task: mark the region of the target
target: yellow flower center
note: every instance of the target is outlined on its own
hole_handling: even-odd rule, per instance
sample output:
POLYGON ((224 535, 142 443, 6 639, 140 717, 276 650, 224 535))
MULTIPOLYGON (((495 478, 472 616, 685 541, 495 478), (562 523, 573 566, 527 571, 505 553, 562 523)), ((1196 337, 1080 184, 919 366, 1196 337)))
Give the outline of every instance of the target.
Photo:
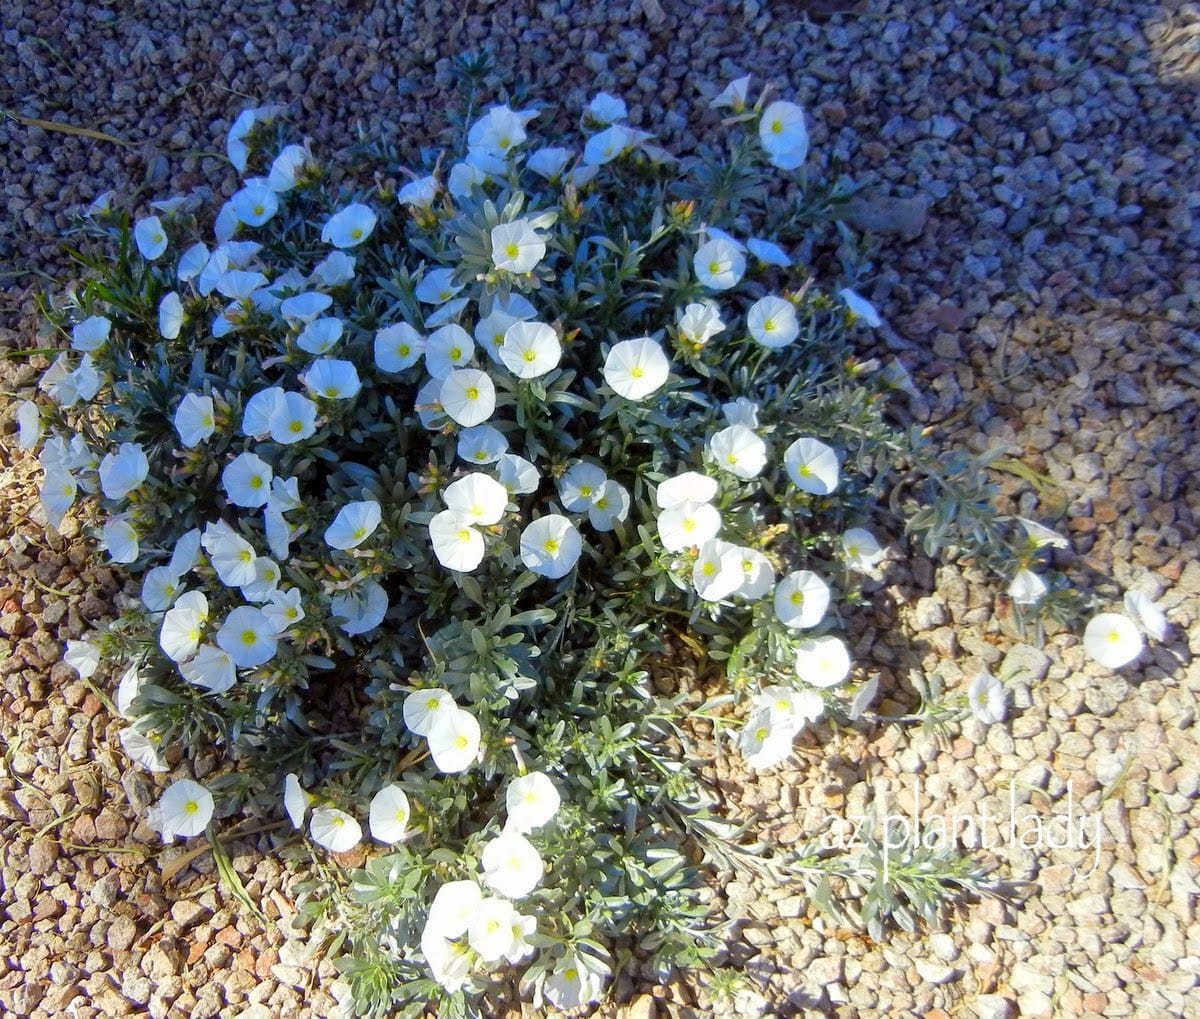
POLYGON ((258 634, 252 630, 245 630, 241 635, 241 640, 244 645, 248 647, 255 645, 258 641, 258 634))
POLYGON ((511 242, 504 248, 506 257, 510 259, 515 259, 519 256, 520 252, 519 246, 515 243, 511 242))
POLYGON ((457 537, 460 542, 465 543, 469 542, 471 538, 471 533, 469 529, 464 527, 458 532, 457 537))
POLYGON ((466 735, 459 735, 455 741, 455 747, 461 751, 469 747, 469 741, 466 735))
POLYGON ((254 489, 260 489, 263 485, 263 481, 262 477, 258 475, 255 475, 250 478, 249 483, 250 487, 254 489))
POLYGON ((770 130, 772 134, 782 134, 784 127, 782 120, 775 119, 770 125, 770 130))
POLYGON ((467 388, 465 395, 466 395, 467 399, 473 401, 478 399, 480 394, 477 387, 472 386, 467 388))
POLYGON ((398 346, 397 351, 398 356, 403 357, 409 356, 412 347, 405 343, 398 346))
POLYGON ((249 549, 245 549, 240 553, 239 558, 240 562, 245 563, 251 563, 255 557, 253 551, 249 549))
POLYGON ((363 231, 362 228, 356 227, 351 232, 351 237, 356 240, 361 239, 363 235, 363 231))
POLYGON ((546 554, 551 555, 557 554, 561 546, 559 540, 550 537, 544 544, 544 550, 546 554))
POLYGON ((793 605, 798 606, 802 605, 804 601, 804 596, 800 591, 796 591, 791 596, 791 601, 793 605))
POLYGON ((636 379, 641 379, 645 374, 645 370, 640 366, 636 366, 631 369, 630 374, 631 378, 636 379))
POLYGON ((263 215, 265 211, 265 207, 260 204, 253 207, 253 211, 254 215, 259 216, 263 215))
POLYGON ((714 260, 709 263, 708 268, 710 275, 717 275, 721 273, 722 269, 721 262, 714 260))
POLYGON ((358 527, 353 532, 353 536, 354 540, 359 541, 363 539, 367 536, 367 530, 363 527, 358 527))
POLYGON ((303 423, 298 420, 293 420, 289 425, 289 430, 293 433, 297 434, 303 431, 303 423))
POLYGON ((199 805, 195 800, 190 800, 184 805, 183 812, 189 815, 196 815, 199 811, 199 805))
POLYGON ((324 395, 328 398, 337 398, 339 390, 334 386, 328 386, 324 391, 324 395))
POLYGON ((458 347, 454 347, 449 353, 450 359, 453 361, 459 361, 462 357, 462 350, 458 347))

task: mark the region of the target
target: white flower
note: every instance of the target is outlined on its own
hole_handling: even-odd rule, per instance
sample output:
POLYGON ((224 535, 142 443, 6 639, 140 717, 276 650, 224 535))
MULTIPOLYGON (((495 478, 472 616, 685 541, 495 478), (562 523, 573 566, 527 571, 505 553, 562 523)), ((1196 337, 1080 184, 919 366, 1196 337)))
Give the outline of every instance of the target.
POLYGON ((360 843, 362 836, 362 829, 356 819, 347 813, 338 809, 326 806, 314 808, 309 827, 310 834, 314 842, 332 852, 339 853, 348 852, 360 843))
POLYGON ((494 362, 501 363, 499 353, 505 341, 505 336, 508 328, 522 319, 495 307, 490 314, 478 321, 474 331, 474 338, 494 362))
POLYGON ((105 497, 112 500, 120 500, 140 486, 149 474, 149 462, 140 444, 126 442, 121 444, 117 452, 106 454, 99 465, 99 476, 102 490, 105 497))
POLYGON ((64 661, 69 665, 74 668, 80 677, 86 679, 93 675, 98 668, 101 660, 98 648, 93 644, 84 640, 67 640, 64 656, 64 661))
POLYGON ((397 194, 397 202, 418 209, 427 209, 431 207, 436 196, 438 188, 436 177, 430 175, 411 181, 402 187, 397 194))
POLYGON ((872 675, 855 693, 847 710, 847 716, 852 722, 861 719, 877 695, 879 684, 877 675, 872 675))
POLYGON ((119 563, 131 563, 137 559, 139 552, 138 535, 131 522, 123 515, 110 520, 103 526, 100 538, 100 547, 109 554, 111 561, 119 563))
POLYGON ((243 187, 231 197, 230 202, 239 220, 244 224, 251 227, 261 226, 270 220, 278 210, 278 198, 275 192, 264 179, 247 180, 243 187))
POLYGON ((240 668, 257 668, 274 657, 277 647, 277 634, 268 617, 259 609, 248 606, 240 606, 230 612, 216 634, 216 644, 229 654, 235 665, 240 668))
POLYGON ((197 242, 187 249, 180 258, 177 269, 177 279, 182 283, 190 282, 202 272, 210 260, 210 253, 203 242, 197 242))
POLYGON ((268 417, 268 428, 272 440, 282 444, 290 444, 310 438, 316 431, 317 404, 301 393, 287 392, 282 398, 276 401, 268 417))
POLYGON ((350 361, 333 359, 321 359, 313 362, 305 374, 301 376, 301 381, 314 395, 328 399, 348 399, 356 395, 362 386, 354 365, 350 361))
POLYGON ((401 322, 378 330, 374 342, 374 352, 375 362, 380 371, 388 373, 396 373, 414 365, 421 358, 425 348, 425 340, 414 328, 406 323, 401 322))
POLYGON ((732 425, 713 434, 707 446, 718 467, 743 480, 748 480, 758 476, 766 465, 767 449, 765 441, 749 428, 743 425, 732 425))
POLYGON ((681 338, 697 346, 702 346, 711 338, 725 329, 724 323, 721 319, 718 306, 710 302, 694 302, 689 304, 678 314, 677 329, 681 338))
POLYGON ((824 688, 840 685, 848 676, 852 665, 845 643, 839 638, 831 634, 802 642, 796 651, 796 672, 799 678, 811 685, 824 688))
POLYGON ((785 250, 776 244, 761 238, 749 238, 746 243, 748 251, 763 264, 781 267, 787 267, 791 265, 791 259, 785 250))
POLYGON ((664 549, 671 552, 677 552, 687 548, 700 546, 717 535, 722 523, 720 514, 711 504, 686 502, 661 513, 657 520, 657 527, 664 549))
POLYGON ((533 573, 551 579, 560 579, 573 569, 582 552, 582 542, 579 532, 566 517, 554 513, 535 520, 523 530, 520 540, 520 552, 523 564, 533 573))
POLYGON ((123 674, 118 684, 114 699, 114 704, 119 714, 126 718, 132 718, 132 706, 138 697, 147 677, 137 665, 131 665, 123 674))
POLYGON ((195 655, 189 661, 181 662, 178 669, 185 680, 209 690, 214 693, 223 693, 232 688, 236 681, 236 667, 231 656, 225 651, 211 644, 204 643, 198 647, 195 655))
MULTIPOLYGON (((170 770, 162 756, 160 743, 132 725, 121 730, 118 734, 118 738, 126 755, 136 764, 153 773, 164 773, 170 770)), ((148 821, 158 817, 157 808, 150 808, 150 815, 148 821)))
POLYGON ((425 930, 448 939, 458 938, 467 932, 483 898, 482 888, 473 880, 460 880, 445 883, 437 890, 429 907, 425 930))
POLYGON ((506 104, 492 108, 471 126, 468 133, 468 145, 471 150, 477 150, 487 154, 503 157, 513 148, 523 144, 527 136, 524 126, 536 115, 536 111, 513 111, 506 104))
POLYGON ((414 691, 405 698, 402 710, 403 717, 406 725, 415 735, 427 736, 436 718, 458 709, 453 697, 448 691, 438 688, 427 688, 414 691))
POLYGON ((741 572, 742 580, 735 593, 749 600, 756 600, 765 596, 774 586, 774 571, 770 562, 763 553, 751 548, 735 547, 732 553, 727 553, 734 561, 735 567, 741 572))
POLYGON ((272 163, 266 181, 267 185, 273 192, 284 193, 295 187, 306 165, 311 162, 311 156, 303 145, 291 144, 281 150, 272 163))
POLYGON ((837 488, 839 481, 839 467, 835 450, 815 438, 804 437, 794 441, 785 452, 784 462, 787 472, 793 483, 803 492, 821 496, 830 494, 837 488))
POLYGON ((739 738, 739 748, 748 767, 758 770, 774 767, 787 758, 791 751, 794 732, 790 724, 780 721, 773 716, 770 710, 761 710, 748 721, 739 738))
POLYGON ((366 205, 355 203, 336 213, 327 220, 322 229, 321 240, 340 249, 346 249, 354 247, 366 240, 374 230, 377 220, 375 213, 366 205))
POLYGON ((315 292, 303 292, 283 300, 279 307, 280 313, 291 326, 304 325, 314 320, 332 305, 332 298, 326 294, 315 292))
POLYGON ((464 429, 460 434, 457 449, 458 457, 470 463, 484 465, 496 462, 507 450, 507 441, 502 433, 492 425, 483 424, 464 429))
POLYGON ((420 938, 421 950, 432 977, 447 993, 453 994, 459 991, 470 977, 472 963, 467 946, 450 940, 439 935, 427 924, 420 938))
POLYGON ((519 899, 526 896, 536 888, 544 873, 544 864, 535 847, 522 835, 515 831, 505 830, 485 845, 480 857, 486 884, 500 894, 512 899, 519 899))
POLYGON ((222 583, 230 587, 239 587, 253 582, 256 575, 255 566, 256 554, 253 546, 222 520, 206 527, 201 543, 209 555, 211 563, 222 583))
POLYGON ((703 544, 693 570, 692 581, 698 595, 706 601, 719 602, 731 596, 738 591, 745 579, 741 558, 735 545, 716 539, 711 539, 703 544))
POLYGON ((514 928, 519 928, 518 914, 514 906, 506 900, 488 896, 479 903, 468 931, 468 943, 486 964, 496 964, 513 950, 514 928))
POLYGON ((785 101, 774 101, 764 110, 759 125, 759 137, 769 161, 778 168, 786 170, 796 169, 803 163, 807 155, 809 142, 803 110, 799 105, 785 101))
POLYGON ((659 483, 655 496, 660 511, 670 510, 686 503, 711 502, 717 494, 719 485, 716 480, 697 472, 689 471, 659 483))
POLYGON ((844 288, 838 291, 838 295, 842 298, 851 314, 855 318, 861 318, 870 327, 877 328, 882 325, 882 320, 874 306, 850 288, 844 288))
POLYGON ((193 528, 176 539, 169 563, 168 568, 173 575, 180 577, 189 572, 197 565, 202 539, 200 529, 193 528))
POLYGON ((500 521, 508 504, 508 492, 502 484, 489 476, 479 473, 471 473, 450 484, 442 495, 449 510, 459 513, 474 525, 489 526, 500 521))
POLYGON ((587 968, 575 954, 568 954, 560 962, 549 976, 545 979, 544 990, 546 997, 554 1007, 563 1010, 573 1009, 599 1000, 602 988, 601 978, 587 968))
POLYGON ((152 813, 154 825, 160 832, 164 842, 171 842, 177 837, 192 837, 203 833, 212 817, 214 810, 214 801, 211 793, 200 784, 188 779, 174 781, 165 791, 156 809, 152 813))
POLYGON ((141 590, 141 598, 146 608, 151 612, 164 611, 169 608, 179 590, 180 578, 167 566, 157 566, 145 573, 141 590))
POLYGON ((372 499, 348 503, 342 507, 323 535, 325 542, 330 548, 341 550, 356 548, 374 532, 381 522, 382 516, 380 504, 372 499))
POLYGON ((474 343, 470 335, 460 325, 451 323, 444 326, 431 333, 426 343, 425 352, 425 363, 430 375, 437 379, 445 379, 454 368, 463 367, 469 364, 474 354, 474 343))
POLYGON ((434 714, 427 736, 430 753, 438 770, 447 774, 461 773, 469 768, 479 755, 481 735, 480 725, 474 715, 456 706, 453 710, 441 711, 434 714))
MULTIPOLYGON (((226 145, 228 157, 239 173, 244 172, 246 167, 249 154, 249 146, 245 140, 249 135, 259 116, 260 110, 256 108, 247 108, 241 112, 232 125, 228 133, 226 145)), ((264 120, 269 112, 269 107, 264 115, 264 120)))
POLYGON ((202 592, 194 591, 180 596, 172 607, 166 611, 160 631, 159 644, 163 651, 172 661, 181 662, 190 659, 197 651, 208 616, 208 601, 202 592))
POLYGON ((628 112, 624 100, 605 92, 599 92, 590 102, 586 108, 586 112, 594 122, 607 125, 627 118, 628 112))
POLYGON ((298 830, 302 828, 306 814, 313 797, 301 787, 298 775, 290 773, 285 776, 283 802, 285 810, 293 826, 298 830))
POLYGON ((540 483, 540 475, 535 465, 527 459, 514 454, 504 453, 498 460, 498 479, 510 495, 527 494, 536 491, 540 483))
POLYGON ((268 602, 262 609, 277 634, 282 634, 291 626, 303 620, 305 616, 300 589, 292 587, 286 590, 277 589, 271 592, 268 602))
POLYGON ((94 315, 76 324, 72 331, 72 348, 82 352, 94 352, 103 348, 109 339, 112 323, 107 317, 94 315))
POLYGON ((468 162, 457 162, 451 168, 447 183, 447 189, 454 198, 469 198, 475 188, 482 188, 489 178, 487 173, 483 169, 468 162))
POLYGON ((1118 669, 1136 659, 1142 652, 1144 645, 1143 640, 1134 623, 1126 616, 1116 613, 1101 613, 1093 618, 1084 630, 1083 647, 1086 653, 1099 664, 1110 669, 1118 669))
POLYGON ((619 396, 632 401, 641 401, 652 394, 664 385, 669 377, 670 363, 660 344, 648 336, 619 342, 611 348, 606 358, 603 370, 604 380, 619 396))
POLYGON ((830 589, 821 577, 810 571, 796 571, 785 576, 776 589, 774 597, 774 607, 778 620, 791 629, 803 629, 815 626, 823 619, 830 603, 830 589))
POLYGON ((329 352, 341 337, 343 332, 343 325, 340 319, 332 317, 317 318, 308 323, 296 337, 296 344, 301 350, 314 355, 322 355, 329 352))
POLYGON ((65 516, 73 504, 77 494, 77 483, 74 477, 64 469, 47 469, 40 491, 41 504, 49 525, 56 529, 60 527, 65 516))
POLYGON ((616 481, 610 480, 605 483, 598 496, 587 510, 590 524, 599 531, 613 531, 617 521, 623 521, 627 518, 631 505, 630 493, 616 481))
POLYGON ((435 555, 442 566, 457 572, 469 572, 477 568, 485 553, 485 545, 482 535, 473 527, 471 518, 453 510, 446 510, 435 514, 429 523, 430 538, 435 555))
POLYGON ((354 279, 356 268, 356 257, 339 250, 331 252, 313 268, 309 281, 330 288, 349 282, 354 279))
POLYGON ((727 290, 735 286, 743 276, 746 266, 745 256, 738 246, 724 238, 716 238, 706 242, 696 251, 693 261, 693 268, 700 283, 709 289, 721 291, 727 290))
POLYGON ((710 107, 715 108, 730 108, 736 113, 740 113, 745 109, 751 75, 746 75, 733 81, 719 94, 710 101, 710 107))
POLYGON ((266 505, 270 494, 273 471, 269 464, 253 453, 243 452, 225 467, 221 475, 222 486, 229 500, 235 505, 247 508, 256 508, 266 505))
POLYGON ((285 398, 286 392, 281 387, 273 386, 254 394, 245 403, 241 427, 244 434, 249 437, 263 437, 269 434, 271 418, 285 398))
POLYGON ((1022 605, 1035 605, 1043 598, 1048 589, 1046 582, 1038 575, 1027 569, 1019 569, 1008 587, 1008 594, 1015 604, 1022 605))
POLYGON ((157 216, 151 216, 137 222, 133 232, 136 245, 143 258, 148 261, 153 261, 159 258, 166 250, 168 242, 165 230, 157 216))
POLYGON ((1021 517, 1016 518, 1022 526, 1034 547, 1039 548, 1046 546, 1065 549, 1070 546, 1068 540, 1057 532, 1037 522, 1021 517))
POLYGON ((1166 638, 1168 624, 1164 613, 1147 594, 1136 591, 1128 591, 1123 598, 1126 610, 1144 632, 1155 640, 1162 641, 1166 638))
POLYGON ((330 599, 330 612, 332 616, 345 618, 346 622, 339 624, 342 631, 352 636, 368 632, 381 624, 389 606, 389 601, 385 590, 377 582, 371 581, 362 585, 360 591, 341 594, 330 599))
POLYGON ((42 429, 40 412, 36 404, 28 400, 24 400, 18 405, 16 416, 19 430, 18 437, 18 446, 23 450, 31 450, 36 446, 42 435, 42 429))
POLYGON ((759 413, 761 409, 757 403, 745 397, 739 397, 735 400, 721 405, 722 412, 728 425, 742 425, 753 430, 759 428, 759 413))
POLYGON ((586 512, 599 496, 608 479, 606 473, 599 467, 589 462, 579 461, 570 466, 559 479, 558 486, 560 496, 563 506, 571 512, 586 512))
POLYGON ((561 797, 556 787, 546 774, 539 772, 532 772, 512 781, 506 792, 506 804, 508 816, 507 826, 521 833, 527 833, 548 823, 556 816, 561 804, 561 797))
POLYGON ((641 133, 636 133, 626 125, 615 124, 591 136, 586 143, 583 154, 583 163, 589 166, 600 166, 614 160, 636 143, 641 133))
POLYGON ((555 147, 547 147, 531 152, 526 162, 526 167, 531 171, 550 181, 557 179, 573 155, 570 149, 555 147))
POLYGON ((753 339, 762 346, 771 349, 779 349, 792 343, 799 334, 799 324, 795 308, 791 302, 779 297, 768 295, 755 302, 748 312, 747 325, 753 339))
POLYGON ((753 699, 753 707, 756 714, 765 710, 770 714, 771 728, 779 727, 788 731, 789 739, 799 732, 806 724, 820 718, 825 709, 823 698, 813 690, 803 691, 779 685, 764 687, 753 699))
POLYGON ((496 406, 496 390, 491 378, 483 371, 468 368, 451 370, 444 379, 439 390, 439 401, 447 415, 458 424, 469 427, 481 424, 491 418, 496 406))
POLYGON ((499 224, 491 229, 491 255, 494 267, 519 275, 531 272, 546 254, 546 243, 544 237, 531 226, 528 220, 520 219, 499 224))
POLYGON ((180 334, 185 319, 185 315, 182 301, 178 293, 171 291, 160 300, 158 311, 158 326, 160 334, 167 339, 176 339, 180 334))
POLYGON ((248 602, 261 603, 267 602, 275 591, 281 578, 281 570, 278 564, 268 557, 262 556, 257 556, 254 563, 255 577, 251 582, 240 587, 242 595, 248 602))
POLYGON ((869 573, 884 557, 885 551, 870 532, 862 528, 851 528, 844 532, 842 539, 842 547, 847 568, 857 572, 869 573))
POLYGON ((369 809, 369 827, 373 838, 386 844, 393 844, 400 840, 405 833, 410 816, 410 808, 407 795, 401 787, 393 783, 382 788, 372 798, 369 809))
POLYGON ((500 361, 519 378, 528 380, 540 377, 558 366, 562 353, 562 348, 555 329, 545 323, 515 321, 506 329, 503 342, 499 347, 497 353, 500 361))
POLYGON ((976 676, 969 685, 968 698, 970 709, 974 716, 986 725, 996 724, 1004 720, 1007 713, 1007 703, 1003 685, 985 669, 976 676))
POLYGON ((425 316, 425 326, 431 330, 452 322, 457 322, 458 318, 471 303, 469 297, 458 297, 444 303, 425 316))

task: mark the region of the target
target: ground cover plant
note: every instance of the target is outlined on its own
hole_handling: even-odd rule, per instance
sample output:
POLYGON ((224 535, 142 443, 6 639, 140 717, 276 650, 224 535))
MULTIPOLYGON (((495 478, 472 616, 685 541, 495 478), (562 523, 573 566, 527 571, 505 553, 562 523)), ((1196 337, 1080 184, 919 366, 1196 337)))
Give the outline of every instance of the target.
MULTIPOLYGON (((118 204, 93 210, 84 279, 46 310, 47 333, 68 343, 41 378, 46 400, 20 408, 23 445, 40 447, 47 524, 83 513, 107 557, 141 579, 142 597, 103 632, 66 650, 80 674, 113 673, 129 758, 153 772, 215 749, 226 764, 215 777, 171 782, 150 817, 165 839, 200 837, 236 815, 287 816, 315 869, 305 912, 339 957, 359 1013, 466 1014, 506 979, 534 1000, 565 1007, 598 1000, 621 959, 634 950, 663 968, 701 964, 720 939, 699 895, 698 862, 734 863, 742 852, 688 765, 689 717, 709 720, 754 769, 779 764, 803 727, 864 717, 877 691, 852 663, 846 629, 861 598, 858 577, 880 568, 897 519, 931 552, 964 548, 997 570, 1018 606, 1068 617, 1079 601, 1039 565, 1062 538, 1032 522, 998 519, 980 462, 942 454, 888 410, 903 373, 857 353, 852 337, 880 320, 855 288, 870 268, 836 215, 850 187, 807 179, 804 110, 740 79, 713 101, 726 118, 711 148, 681 163, 628 123, 622 101, 602 94, 582 113, 581 139, 538 138, 535 101, 477 107, 481 63, 464 61, 465 114, 448 152, 406 168, 382 145, 363 143, 346 187, 269 107, 244 111, 227 140, 240 189, 216 208, 198 194, 164 200, 135 221, 118 204), (709 679, 705 704, 655 694, 651 673, 685 654, 709 679)), ((833 878, 861 897, 856 917, 873 931, 932 917, 949 893, 987 888, 972 862, 915 846, 881 878, 875 842, 853 860, 808 847, 773 862, 834 909, 833 878)), ((1120 667, 1162 622, 1138 600, 1090 622, 1084 641, 1103 664, 1120 667)), ((1003 684, 983 674, 970 689, 969 708, 985 719, 1004 717, 1003 684)), ((931 696, 919 718, 942 725, 969 707, 931 696)))

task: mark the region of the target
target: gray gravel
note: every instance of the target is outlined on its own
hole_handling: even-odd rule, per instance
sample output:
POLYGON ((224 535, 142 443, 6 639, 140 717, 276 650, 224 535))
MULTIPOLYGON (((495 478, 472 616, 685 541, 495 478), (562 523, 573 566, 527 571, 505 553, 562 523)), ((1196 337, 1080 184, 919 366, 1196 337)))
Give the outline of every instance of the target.
MULTIPOLYGON (((833 750, 802 741, 793 767, 750 780, 717 762, 713 771, 783 844, 816 832, 831 813, 863 810, 884 780, 907 810, 919 775, 926 810, 966 813, 1006 796, 1012 778, 1026 810, 1062 813, 1069 781, 1076 808, 1103 817, 1105 837, 1095 871, 1086 851, 1000 851, 1003 872, 1039 885, 1024 906, 974 905, 924 941, 899 935, 882 947, 808 917, 804 902, 743 880, 725 884, 718 899, 741 930, 728 955, 747 975, 735 1015, 1173 1016, 1186 1014, 1200 976, 1200 925, 1196 920, 1200 578, 1196 357, 1200 350, 1199 6, 1135 1, 868 0, 817 25, 797 1, 441 4, 261 2, 97 5, 9 0, 0 10, 5 112, 106 131, 126 147, 0 120, 0 175, 7 215, 0 223, 0 344, 29 343, 32 272, 62 272, 61 236, 80 207, 108 188, 143 201, 223 176, 218 153, 231 119, 249 102, 279 101, 320 152, 348 145, 357 126, 395 140, 410 159, 442 131, 452 56, 490 44, 501 79, 535 83, 564 127, 597 88, 624 95, 633 119, 677 149, 690 145, 689 126, 715 122, 703 103, 719 80, 752 70, 807 106, 818 166, 838 162, 867 189, 853 220, 879 233, 878 274, 869 290, 926 399, 913 410, 948 438, 978 450, 997 446, 1049 480, 1038 489, 1014 474, 997 474, 1006 508, 1058 522, 1075 546, 1062 565, 1113 595, 1134 584, 1161 599, 1173 635, 1118 675, 1085 662, 1076 634, 1054 632, 1040 651, 1019 640, 991 585, 967 566, 897 563, 883 593, 910 610, 884 610, 863 639, 892 698, 912 665, 964 685, 982 664, 1014 680, 1010 721, 987 730, 973 722, 948 747, 895 729, 840 737, 833 750)), ((304 958, 287 928, 262 933, 224 898, 204 858, 165 887, 151 856, 159 851, 134 807, 152 793, 140 777, 126 778, 113 723, 94 695, 58 662, 60 642, 106 612, 120 585, 72 540, 42 540, 26 515, 34 493, 30 461, 6 447, 0 460, 9 511, 0 524, 0 728, 12 753, 0 776, 0 1009, 22 1016, 78 1015, 328 1016, 332 973, 304 958)), ((637 1016, 730 1014, 683 981, 658 989, 641 977, 617 985, 637 1016)), ((274 916, 288 909, 291 875, 275 859, 233 847, 235 866, 274 916)), ((5 363, 0 389, 27 390, 32 372, 5 363)))

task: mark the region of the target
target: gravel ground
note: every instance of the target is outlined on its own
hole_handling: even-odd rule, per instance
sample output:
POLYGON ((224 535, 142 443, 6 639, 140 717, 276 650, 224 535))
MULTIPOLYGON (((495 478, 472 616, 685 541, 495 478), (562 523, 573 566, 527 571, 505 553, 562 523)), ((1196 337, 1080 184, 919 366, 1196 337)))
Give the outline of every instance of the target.
MULTIPOLYGON (((218 177, 225 130, 244 103, 279 101, 320 152, 347 145, 359 125, 414 152, 438 131, 454 54, 490 44, 501 75, 561 99, 563 124, 600 87, 625 96, 634 121, 682 148, 717 82, 750 70, 807 105, 817 164, 838 160, 869 189, 853 217, 881 238, 872 296, 889 321, 883 340, 902 355, 927 398, 912 409, 950 442, 994 448, 1051 479, 1036 489, 1017 475, 998 474, 1008 506, 1058 522, 1075 544, 1063 564, 1113 596, 1131 585, 1159 597, 1172 625, 1170 638, 1117 675, 1086 662, 1074 633, 1054 633, 1040 649, 1021 642, 988 583, 968 569, 907 560, 888 572, 877 623, 858 637, 858 660, 872 662, 893 697, 912 666, 962 685, 982 663, 1014 680, 1015 708, 1005 725, 969 725, 949 745, 893 728, 800 744, 790 767, 753 779, 712 762, 735 807, 788 844, 887 795, 893 813, 951 814, 1009 816, 1010 783, 1021 817, 1071 816, 1102 831, 1100 851, 996 846, 1001 872, 1035 884, 1019 908, 988 902, 962 909, 940 933, 878 945, 807 917, 803 902, 742 879, 724 884, 720 902, 740 926, 728 954, 747 980, 731 1010, 681 980, 664 989, 630 977, 617 985, 631 1015, 1179 1016, 1194 1013, 1200 954, 1197 914, 1200 601, 1196 354, 1200 353, 1200 173, 1195 125, 1200 121, 1200 6, 1129 1, 868 0, 827 18, 841 3, 640 1, 631 4, 370 2, 47 4, 11 0, 0 11, 5 74, 0 93, 0 171, 8 217, 0 224, 1 344, 28 343, 35 272, 62 272, 61 235, 76 211, 103 190, 156 198, 218 177), (114 134, 124 146, 23 125, 10 116, 51 120, 114 134)), ((0 728, 8 749, 0 781, 0 1010, 19 1016, 328 1016, 332 970, 311 960, 287 923, 298 866, 249 842, 230 843, 235 866, 276 924, 264 932, 224 897, 207 856, 165 881, 160 868, 183 850, 160 850, 139 818, 153 790, 125 767, 103 703, 59 661, 61 642, 109 611, 120 585, 70 534, 47 541, 28 518, 36 481, 30 462, 5 447, 0 464, 9 510, 0 522, 0 728)), ((31 385, 33 370, 5 362, 0 387, 12 394, 31 385)))

